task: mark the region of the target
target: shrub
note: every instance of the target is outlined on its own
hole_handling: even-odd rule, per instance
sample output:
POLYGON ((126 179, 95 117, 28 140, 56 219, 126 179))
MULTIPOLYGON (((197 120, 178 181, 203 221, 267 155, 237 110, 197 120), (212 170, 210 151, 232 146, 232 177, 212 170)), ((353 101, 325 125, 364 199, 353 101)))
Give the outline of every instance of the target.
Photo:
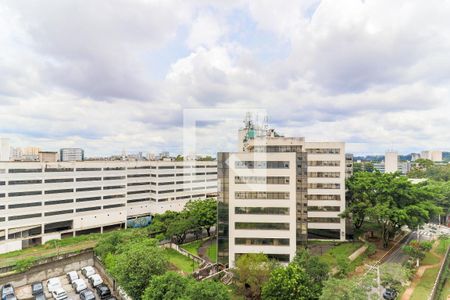
POLYGON ((28 270, 33 266, 36 261, 36 258, 32 257, 23 259, 17 261, 14 267, 14 270, 19 273, 24 272, 28 270))

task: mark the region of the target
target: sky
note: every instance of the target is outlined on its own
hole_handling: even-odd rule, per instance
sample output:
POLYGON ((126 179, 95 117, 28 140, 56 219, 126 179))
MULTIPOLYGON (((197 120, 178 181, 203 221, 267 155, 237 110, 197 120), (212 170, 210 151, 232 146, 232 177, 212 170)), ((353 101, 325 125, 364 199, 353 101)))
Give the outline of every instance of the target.
POLYGON ((203 154, 237 150, 237 132, 247 111, 259 112, 259 120, 266 113, 271 127, 288 136, 303 136, 309 141, 346 141, 346 151, 356 154, 376 154, 391 149, 406 153, 430 149, 450 150, 450 1, 434 0, 344 0, 260 1, 228 0, 159 0, 33 1, 8 0, 0 2, 0 137, 6 137, 14 147, 38 146, 46 150, 57 150, 63 147, 83 147, 88 157, 127 153, 169 151, 172 155, 182 152, 193 131, 195 152, 203 154))

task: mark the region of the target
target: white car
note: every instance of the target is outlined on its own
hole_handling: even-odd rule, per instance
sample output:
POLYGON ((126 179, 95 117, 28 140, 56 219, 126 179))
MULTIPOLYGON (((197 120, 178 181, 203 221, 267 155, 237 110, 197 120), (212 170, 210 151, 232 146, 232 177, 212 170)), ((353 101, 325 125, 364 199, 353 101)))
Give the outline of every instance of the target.
POLYGON ((56 277, 48 279, 47 283, 47 287, 50 293, 51 293, 57 289, 62 287, 60 279, 56 277))
POLYGON ((66 273, 68 281, 72 284, 75 280, 79 279, 79 277, 76 271, 71 271, 71 272, 66 273))
POLYGON ((55 300, 63 300, 68 298, 66 291, 61 287, 58 288, 51 292, 52 296, 55 300))
POLYGON ((100 275, 99 274, 95 274, 91 276, 90 276, 88 280, 89 280, 89 283, 93 286, 91 287, 95 287, 103 283, 103 281, 100 275))
POLYGON ((86 266, 81 269, 81 273, 87 278, 88 278, 93 275, 97 273, 96 272, 95 269, 91 266, 86 266))
POLYGON ((82 279, 77 279, 72 282, 72 286, 76 293, 79 293, 84 290, 87 289, 87 286, 84 280, 82 279))

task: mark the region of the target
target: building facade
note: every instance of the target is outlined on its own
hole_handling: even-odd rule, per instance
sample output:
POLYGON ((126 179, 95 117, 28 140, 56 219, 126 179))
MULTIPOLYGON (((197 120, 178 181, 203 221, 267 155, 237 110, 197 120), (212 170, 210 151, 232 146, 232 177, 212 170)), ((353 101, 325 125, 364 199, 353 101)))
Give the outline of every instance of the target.
POLYGON ((384 172, 387 173, 394 173, 398 171, 399 171, 399 162, 398 153, 395 151, 386 151, 385 156, 384 164, 385 164, 384 168, 384 172))
POLYGON ((10 159, 10 148, 9 139, 5 138, 0 138, 0 161, 9 161, 10 159))
POLYGON ((83 161, 84 159, 84 150, 80 148, 63 148, 61 149, 60 150, 60 161, 83 161))
POLYGON ((168 210, 180 211, 189 200, 202 199, 217 196, 217 162, 202 162, 198 161, 182 162, 153 161, 149 162, 116 161, 87 161, 85 162, 58 162, 54 163, 34 162, 0 162, 0 253, 17 250, 63 237, 93 232, 101 232, 115 228, 125 227, 128 220, 164 212, 168 210))
POLYGON ((420 157, 424 159, 428 159, 434 162, 439 162, 443 160, 442 151, 436 150, 431 150, 427 151, 422 151, 420 157))
POLYGON ((345 144, 340 142, 307 142, 302 138, 288 138, 277 136, 272 130, 269 136, 251 136, 238 146, 244 148, 244 152, 219 153, 217 158, 218 172, 218 258, 220 262, 233 267, 238 256, 247 253, 264 253, 270 257, 285 262, 292 260, 298 247, 307 243, 308 239, 345 240, 345 220, 338 216, 345 210, 345 185, 346 169, 345 144))

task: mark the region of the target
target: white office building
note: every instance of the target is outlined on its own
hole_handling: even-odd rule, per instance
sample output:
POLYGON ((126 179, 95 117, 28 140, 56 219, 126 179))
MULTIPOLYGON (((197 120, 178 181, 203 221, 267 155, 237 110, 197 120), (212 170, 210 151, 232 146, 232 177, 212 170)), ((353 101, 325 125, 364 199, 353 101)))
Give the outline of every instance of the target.
POLYGON ((398 171, 399 171, 398 153, 395 151, 386 151, 385 155, 384 168, 384 172, 387 173, 394 173, 398 171))
POLYGON ((63 148, 61 149, 60 150, 60 155, 59 160, 62 161, 83 161, 84 159, 84 150, 80 148, 63 148))
POLYGON ((10 159, 10 148, 9 139, 5 138, 0 138, 0 161, 9 161, 10 159))
POLYGON ((303 245, 310 239, 334 240, 341 241, 345 240, 345 220, 338 216, 345 210, 345 187, 346 167, 345 146, 344 142, 308 142, 303 138, 291 138, 281 137, 272 130, 268 131, 266 136, 257 136, 257 131, 247 124, 245 135, 240 131, 240 137, 245 139, 238 145, 245 151, 230 153, 219 153, 217 161, 218 171, 218 261, 233 267, 239 255, 247 253, 265 253, 270 257, 285 262, 292 260, 295 255, 298 246, 303 245))
POLYGON ((87 161, 85 162, 0 162, 0 253, 16 250, 43 243, 49 240, 86 233, 103 231, 126 226, 127 220, 164 212, 168 210, 180 211, 189 200, 202 199, 217 196, 217 177, 216 162, 197 161, 181 162, 153 161, 149 162, 127 161, 87 161))

